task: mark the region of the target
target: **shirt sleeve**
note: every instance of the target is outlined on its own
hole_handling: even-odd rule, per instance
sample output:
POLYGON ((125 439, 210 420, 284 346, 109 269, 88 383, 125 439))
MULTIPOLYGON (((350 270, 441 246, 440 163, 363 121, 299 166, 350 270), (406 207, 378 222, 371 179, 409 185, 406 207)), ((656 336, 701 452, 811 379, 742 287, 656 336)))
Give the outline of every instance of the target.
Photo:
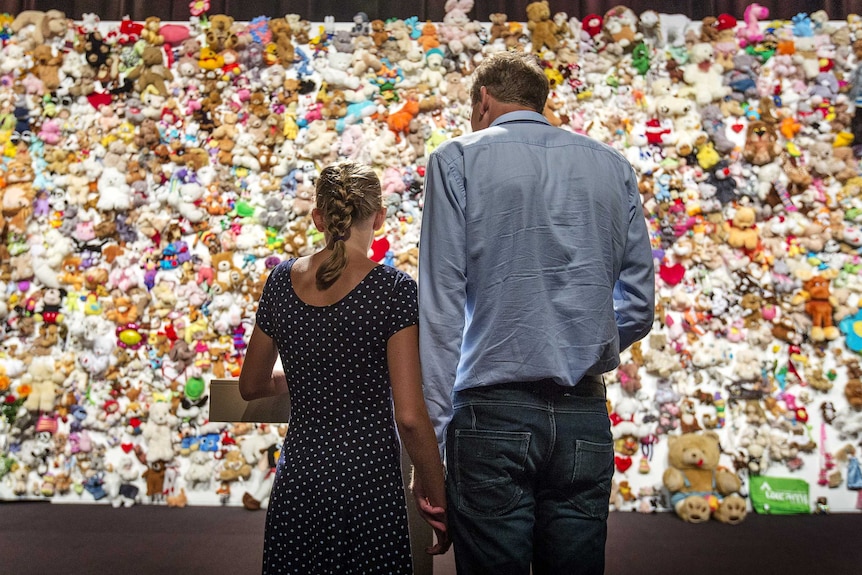
POLYGON ((269 337, 273 337, 276 319, 278 315, 277 306, 279 301, 283 302, 284 298, 281 292, 284 284, 283 279, 283 274, 289 273, 290 267, 289 262, 282 262, 273 269, 268 276, 260 297, 257 308, 255 318, 256 325, 269 337))
POLYGON ((400 330, 413 325, 417 325, 419 321, 418 312, 418 299, 416 282, 406 274, 399 272, 396 276, 394 291, 390 309, 390 318, 386 336, 387 340, 400 330))
POLYGON ((653 324, 655 299, 655 283, 654 266, 650 241, 633 169, 626 183, 629 200, 629 222, 622 264, 620 274, 614 288, 614 306, 621 352, 648 334, 653 324))
POLYGON ((465 323, 466 279, 466 231, 464 201, 465 189, 462 175, 457 170, 456 162, 446 163, 439 149, 430 156, 426 169, 425 194, 419 252, 419 336, 424 392, 429 414, 434 425, 441 456, 444 450, 446 430, 453 413, 452 395, 461 354, 462 339, 465 323))

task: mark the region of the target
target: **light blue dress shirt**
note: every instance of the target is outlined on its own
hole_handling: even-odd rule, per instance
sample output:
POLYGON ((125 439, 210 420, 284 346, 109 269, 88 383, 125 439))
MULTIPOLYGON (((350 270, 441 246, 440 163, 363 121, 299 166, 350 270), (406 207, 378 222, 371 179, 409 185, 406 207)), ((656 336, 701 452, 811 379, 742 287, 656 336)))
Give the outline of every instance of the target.
POLYGON ((427 167, 419 255, 420 350, 425 398, 442 452, 446 428, 452 416, 452 390, 550 378, 562 385, 574 386, 584 375, 605 373, 619 365, 619 352, 647 334, 653 324, 655 284, 653 258, 633 168, 619 153, 604 144, 550 125, 540 113, 520 111, 502 115, 488 128, 444 142, 430 156, 427 167))

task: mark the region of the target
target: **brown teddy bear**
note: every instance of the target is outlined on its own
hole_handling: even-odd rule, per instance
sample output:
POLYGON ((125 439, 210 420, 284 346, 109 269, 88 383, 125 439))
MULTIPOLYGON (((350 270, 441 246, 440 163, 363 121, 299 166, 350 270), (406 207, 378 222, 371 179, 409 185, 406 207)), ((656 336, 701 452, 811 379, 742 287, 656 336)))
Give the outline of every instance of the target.
POLYGON ((275 47, 275 53, 278 59, 284 66, 291 66, 295 59, 295 49, 291 40, 292 34, 292 30, 289 23, 284 18, 274 18, 269 21, 268 26, 272 34, 272 43, 275 47))
POLYGON ((222 14, 217 14, 210 17, 210 27, 206 34, 206 43, 208 47, 217 53, 221 52, 226 49, 235 48, 238 44, 238 37, 231 29, 234 23, 233 17, 222 14))
POLYGON ((545 47, 551 50, 555 50, 558 44, 557 35, 557 26, 551 18, 550 8, 547 0, 540 0, 542 1, 529 3, 526 8, 527 20, 527 28, 531 33, 532 51, 537 54, 545 47))
POLYGON ((723 523, 737 524, 743 521, 747 512, 746 502, 738 493, 741 486, 740 480, 736 474, 719 466, 720 451, 719 438, 715 432, 708 431, 701 433, 690 433, 677 436, 668 436, 668 466, 663 475, 663 483, 671 495, 671 503, 679 517, 690 523, 700 523, 708 521, 712 517, 723 523))
POLYGON ((792 302, 795 306, 805 301, 805 310, 812 319, 812 325, 810 335, 811 339, 816 342, 836 339, 840 334, 838 328, 833 325, 833 310, 838 301, 830 294, 830 279, 822 275, 817 275, 804 282, 802 292, 793 298, 792 302))
POLYGON ((504 13, 493 13, 488 16, 491 23, 489 42, 492 42, 498 38, 504 39, 509 31, 508 16, 504 13))
POLYGON ((389 39, 389 33, 385 29, 385 22, 380 19, 376 19, 371 22, 371 37, 376 47, 379 48, 389 39))
POLYGON ((62 55, 55 55, 52 48, 48 45, 43 44, 38 46, 33 50, 32 55, 34 64, 32 71, 42 82, 46 90, 54 92, 61 84, 59 71, 63 61, 62 55))
POLYGON ((173 79, 173 75, 168 67, 165 66, 163 52, 160 47, 152 45, 148 45, 144 47, 140 64, 127 74, 127 79, 135 80, 135 89, 142 94, 150 87, 154 88, 157 93, 162 96, 167 96, 167 88, 165 81, 169 81, 173 79))

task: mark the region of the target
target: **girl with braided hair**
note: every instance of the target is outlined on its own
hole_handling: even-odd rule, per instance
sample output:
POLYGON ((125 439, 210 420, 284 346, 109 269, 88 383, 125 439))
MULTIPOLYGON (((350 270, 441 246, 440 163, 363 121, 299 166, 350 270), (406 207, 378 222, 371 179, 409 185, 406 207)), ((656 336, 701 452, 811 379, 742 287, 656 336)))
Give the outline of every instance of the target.
POLYGON ((324 167, 316 184, 316 204, 311 217, 325 238, 325 247, 314 254, 281 262, 269 275, 258 304, 256 320, 239 380, 240 393, 247 400, 290 392, 291 405, 289 425, 279 459, 267 511, 263 573, 412 573, 406 506, 401 478, 399 435, 414 465, 414 493, 423 497, 423 516, 436 531, 437 543, 426 551, 435 555, 448 550, 443 469, 433 430, 423 399, 418 352, 417 284, 405 273, 367 258, 375 232, 385 221, 379 178, 371 168, 348 160, 324 167), (285 368, 284 376, 273 377, 272 371, 277 355, 285 368))

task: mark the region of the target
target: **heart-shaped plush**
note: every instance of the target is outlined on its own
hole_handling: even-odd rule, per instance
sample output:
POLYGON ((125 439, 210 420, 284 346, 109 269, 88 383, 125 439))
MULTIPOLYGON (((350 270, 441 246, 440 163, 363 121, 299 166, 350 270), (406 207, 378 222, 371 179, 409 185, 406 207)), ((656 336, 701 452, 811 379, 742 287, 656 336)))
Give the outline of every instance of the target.
POLYGON ((621 456, 617 455, 614 459, 615 465, 617 470, 622 473, 626 471, 632 466, 633 462, 632 458, 628 456, 621 456))
POLYGON ((98 110, 102 105, 106 105, 111 103, 112 98, 110 93, 101 93, 93 92, 87 96, 87 100, 88 100, 92 107, 98 110))
POLYGON ((732 125, 731 128, 735 133, 739 133, 744 129, 744 125, 742 124, 737 123, 732 125))
POLYGON ((679 263, 671 265, 661 264, 659 271, 659 275, 664 282, 672 286, 676 285, 682 281, 686 270, 682 264, 679 263))
POLYGON ((386 236, 383 236, 374 240, 371 247, 371 253, 370 259, 376 262, 381 262, 385 257, 387 252, 390 248, 390 242, 386 236))
POLYGON ((134 448, 134 445, 130 443, 122 443, 121 446, 122 451, 127 454, 131 452, 134 448))

